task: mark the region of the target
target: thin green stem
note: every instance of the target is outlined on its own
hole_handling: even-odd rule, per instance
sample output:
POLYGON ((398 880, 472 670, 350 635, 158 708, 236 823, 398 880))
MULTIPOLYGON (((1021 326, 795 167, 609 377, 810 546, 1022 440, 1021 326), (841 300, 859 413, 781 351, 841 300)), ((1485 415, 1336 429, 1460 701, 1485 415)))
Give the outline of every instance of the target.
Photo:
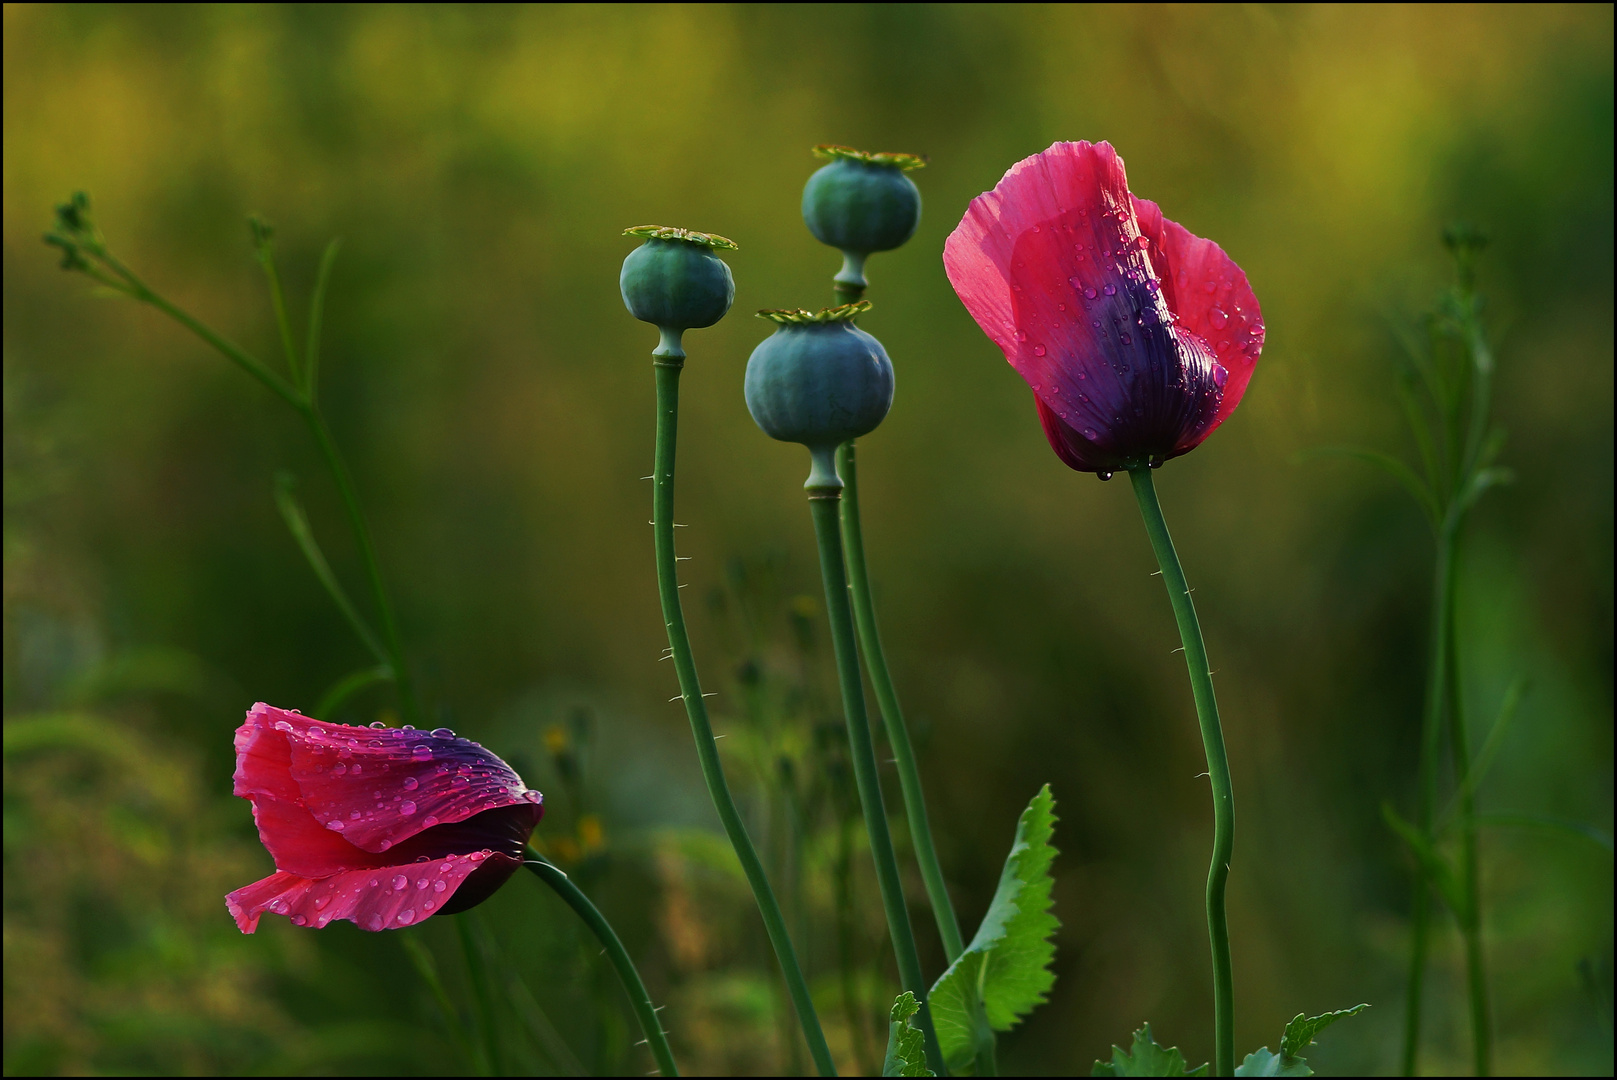
POLYGON ((835 1067, 776 897, 729 789, 705 705, 685 623, 678 588, 673 513, 679 379, 684 357, 677 334, 665 332, 663 342, 654 354, 657 417, 654 468, 653 527, 660 600, 681 693, 693 734, 700 765, 712 800, 751 887, 782 971, 809 1050, 821 1075, 835 1076, 835 1067))
POLYGON ((324 250, 317 274, 316 283, 311 296, 307 332, 307 342, 304 357, 304 394, 312 404, 318 400, 318 375, 325 297, 335 259, 340 247, 340 240, 332 239, 324 250))
POLYGON ((849 440, 838 449, 837 469, 844 485, 841 503, 841 529, 858 638, 898 772, 915 855, 928 894, 948 962, 952 964, 963 950, 962 935, 935 849, 923 788, 912 746, 880 638, 863 543, 854 440, 849 440))
POLYGON ((1189 588, 1160 507, 1149 467, 1131 468, 1130 476, 1150 541, 1160 567, 1180 633, 1205 750, 1214 803, 1214 847, 1206 889, 1206 904, 1214 975, 1215 1043, 1214 1075, 1231 1076, 1234 1072, 1234 992, 1225 894, 1233 843, 1234 821, 1232 784, 1207 654, 1189 588))
POLYGON ((831 633, 850 743, 850 756, 875 864, 879 887, 900 976, 901 988, 912 992, 921 1003, 919 1018, 931 1067, 941 1076, 946 1073, 926 999, 927 985, 923 978, 880 787, 878 766, 867 717, 839 525, 840 488, 819 487, 809 488, 809 502, 817 538, 831 633))
POLYGON ((568 875, 541 856, 530 852, 530 858, 523 864, 563 899, 587 925, 601 943, 629 998, 662 1076, 678 1076, 678 1070, 655 1008, 632 959, 613 928, 592 902, 571 880, 568 875))
POLYGON ((381 573, 378 557, 348 472, 322 415, 313 403, 301 400, 297 407, 312 433, 337 487, 371 588, 384 642, 390 657, 401 708, 407 721, 418 722, 421 716, 420 705, 405 661, 397 624, 381 573))
POLYGON ((278 330, 291 379, 295 387, 306 385, 286 306, 283 288, 274 259, 272 246, 266 235, 258 233, 257 248, 258 256, 267 278, 278 330))
MULTIPOLYGON (((1440 526, 1437 539, 1430 646, 1430 663, 1418 766, 1418 800, 1415 826, 1422 837, 1431 841, 1437 800, 1443 719, 1446 707, 1448 623, 1452 610, 1451 602, 1454 531, 1451 514, 1440 526)), ((1411 949, 1406 990, 1405 1028, 1400 1063, 1402 1076, 1417 1075, 1426 962, 1429 945, 1432 885, 1423 863, 1416 861, 1411 908, 1411 949)))
POLYGON ((1485 960, 1483 949, 1477 821, 1475 817, 1474 790, 1470 780, 1471 757, 1461 684, 1456 634, 1455 593, 1451 586, 1449 600, 1447 662, 1451 757, 1458 791, 1458 824, 1460 831, 1461 886, 1465 909, 1457 913, 1466 950, 1468 997, 1473 1043, 1475 1074, 1480 1077, 1491 1076, 1492 1037, 1485 960))
POLYGON ((282 473, 277 479, 275 495, 278 510, 311 569, 360 640, 378 661, 391 672, 393 658, 362 617, 338 581, 313 534, 305 512, 294 491, 294 482, 290 474, 282 473))

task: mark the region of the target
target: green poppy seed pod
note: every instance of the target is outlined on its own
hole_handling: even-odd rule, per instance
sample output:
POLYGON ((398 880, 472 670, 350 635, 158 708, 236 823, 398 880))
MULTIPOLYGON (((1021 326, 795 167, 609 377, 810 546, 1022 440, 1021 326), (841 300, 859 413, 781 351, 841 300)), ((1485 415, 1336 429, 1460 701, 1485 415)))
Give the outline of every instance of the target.
POLYGON ((745 374, 745 397, 751 415, 765 433, 778 440, 802 443, 810 449, 813 465, 806 489, 835 491, 843 487, 833 464, 837 445, 869 433, 881 423, 890 409, 894 387, 893 366, 880 342, 850 321, 871 306, 866 301, 813 313, 798 310, 764 311, 758 315, 777 323, 776 331, 752 352, 745 374))
POLYGON ((844 252, 844 267, 834 280, 848 291, 864 290, 863 264, 870 253, 898 248, 913 235, 921 216, 921 192, 905 173, 926 164, 923 158, 906 154, 862 152, 845 147, 827 145, 814 148, 816 156, 832 159, 809 178, 803 193, 802 212, 806 225, 817 239, 844 252))
POLYGON ((684 330, 712 326, 727 313, 734 299, 734 281, 728 265, 714 253, 718 250, 735 250, 738 246, 724 237, 672 227, 641 226, 625 230, 624 235, 644 237, 646 241, 625 259, 619 279, 624 303, 635 318, 658 326, 664 339, 655 355, 684 356, 678 342, 684 330))

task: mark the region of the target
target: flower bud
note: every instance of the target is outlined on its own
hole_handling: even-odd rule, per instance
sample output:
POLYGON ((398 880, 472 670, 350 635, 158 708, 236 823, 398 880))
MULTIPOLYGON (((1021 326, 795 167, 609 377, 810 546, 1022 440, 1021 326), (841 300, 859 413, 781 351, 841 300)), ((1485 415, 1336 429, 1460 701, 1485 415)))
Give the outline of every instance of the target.
POLYGON ((734 282, 728 265, 714 253, 718 250, 735 250, 738 246, 722 236, 662 226, 640 226, 625 230, 624 235, 646 237, 645 242, 625 259, 620 276, 620 286, 625 305, 636 318, 655 325, 664 331, 665 344, 671 331, 676 342, 680 331, 713 325, 727 313, 734 299, 734 282))
POLYGON ((803 443, 814 456, 814 470, 806 487, 841 489, 832 463, 836 446, 874 430, 886 416, 892 402, 894 378, 891 362, 879 341, 853 324, 852 319, 870 308, 868 301, 810 313, 798 310, 763 310, 758 315, 777 323, 776 331, 753 351, 746 370, 745 397, 751 415, 765 433, 778 440, 803 443))
POLYGON ((846 265, 836 278, 837 284, 860 290, 864 289, 863 264, 869 253, 897 249, 913 235, 921 216, 921 197, 918 189, 905 173, 926 164, 923 158, 907 154, 863 152, 844 147, 827 145, 814 148, 816 156, 832 160, 813 174, 805 185, 801 209, 807 227, 819 241, 843 251, 846 265))

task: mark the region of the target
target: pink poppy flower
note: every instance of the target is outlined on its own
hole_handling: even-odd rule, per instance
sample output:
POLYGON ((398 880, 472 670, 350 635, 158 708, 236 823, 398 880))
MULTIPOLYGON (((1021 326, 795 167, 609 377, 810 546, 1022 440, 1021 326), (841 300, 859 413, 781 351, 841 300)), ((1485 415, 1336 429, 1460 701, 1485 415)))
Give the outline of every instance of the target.
POLYGON ((234 794, 250 800, 261 841, 274 859, 277 873, 227 895, 227 907, 243 933, 253 933, 264 911, 287 916, 294 925, 320 927, 342 918, 370 931, 407 927, 434 915, 464 911, 492 895, 522 864, 526 841, 542 815, 543 800, 498 756, 444 728, 433 731, 356 727, 326 722, 258 703, 235 734, 234 794))
POLYGON ((1064 142, 1015 164, 992 191, 976 197, 945 244, 944 263, 951 283, 972 316, 1033 390, 1040 419, 1054 452, 1071 468, 1109 477, 1114 471, 1160 463, 1194 448, 1233 412, 1244 393, 1263 344, 1264 328, 1258 303, 1242 270, 1214 243, 1165 218, 1156 204, 1131 195, 1122 161, 1108 143, 1064 142))

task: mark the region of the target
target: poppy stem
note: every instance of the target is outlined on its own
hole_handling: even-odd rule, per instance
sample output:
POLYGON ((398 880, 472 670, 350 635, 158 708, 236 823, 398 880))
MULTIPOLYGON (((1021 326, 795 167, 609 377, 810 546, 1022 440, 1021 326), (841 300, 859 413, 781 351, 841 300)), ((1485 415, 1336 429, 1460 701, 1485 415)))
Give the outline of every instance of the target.
POLYGON ((1186 579, 1157 499, 1150 468, 1141 465, 1128 472, 1178 625, 1204 745, 1214 801, 1214 847, 1206 889, 1206 903, 1214 977, 1215 1045, 1214 1076, 1234 1075, 1234 993, 1225 894, 1233 843, 1234 820, 1231 778, 1206 649, 1186 579))
POLYGON ((935 849, 922 784, 908 732, 879 635, 864 548, 859 507, 855 441, 850 439, 838 448, 837 471, 844 484, 841 502, 841 533, 859 643, 892 751, 900 782, 916 859, 928 894, 948 962, 952 964, 963 951, 963 939, 935 849))
POLYGON ((928 1062, 938 1075, 947 1075, 926 998, 926 991, 881 792, 878 767, 866 710, 839 521, 840 487, 810 487, 809 502, 816 533, 832 638, 850 744, 850 756, 877 872, 878 882, 900 976, 901 988, 913 992, 922 1005, 918 1018, 925 1037, 928 1062))
POLYGON ((567 874, 541 856, 530 851, 524 865, 566 902, 585 923, 603 946, 629 998, 662 1076, 678 1076, 678 1070, 655 1008, 640 976, 626 949, 610 924, 592 902, 571 880, 567 874))
POLYGON ((703 697, 684 619, 677 578, 673 512, 679 381, 684 355, 675 334, 671 343, 667 333, 653 356, 656 385, 656 436, 654 466, 653 526, 657 574, 663 615, 685 708, 691 725, 701 768, 712 800, 751 887, 782 971, 812 1058, 821 1076, 836 1076, 836 1070, 778 902, 727 783, 703 697))

